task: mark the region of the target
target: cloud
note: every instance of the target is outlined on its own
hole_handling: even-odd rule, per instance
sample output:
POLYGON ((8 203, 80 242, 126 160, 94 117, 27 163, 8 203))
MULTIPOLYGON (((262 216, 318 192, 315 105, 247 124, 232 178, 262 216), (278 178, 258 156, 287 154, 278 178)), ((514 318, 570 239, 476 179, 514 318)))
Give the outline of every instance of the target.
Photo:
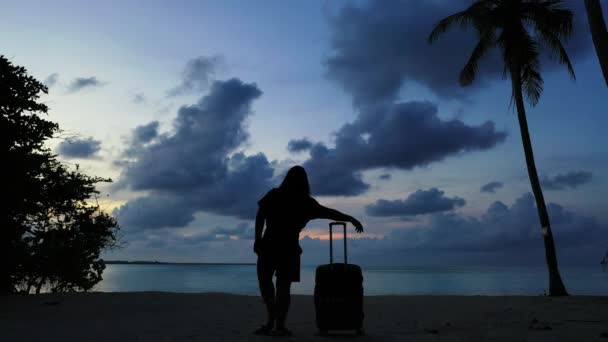
POLYGON ((53 73, 46 77, 43 83, 49 88, 53 87, 58 81, 59 75, 58 73, 53 73))
POLYGON ((103 85, 103 82, 102 82, 95 77, 91 77, 79 77, 74 79, 68 86, 68 92, 74 93, 75 92, 88 88, 94 88, 99 87, 103 85))
POLYGON ((591 182, 592 178, 592 173, 583 171, 579 171, 575 172, 571 172, 564 174, 558 174, 552 178, 548 177, 541 178, 541 185, 548 190, 561 190, 574 189, 584 184, 591 182))
MULTIPOLYGON (((394 264, 407 265, 417 264, 452 265, 462 264, 469 265, 544 265, 544 247, 534 199, 530 192, 519 196, 511 206, 499 201, 493 202, 481 216, 475 217, 452 212, 439 212, 428 215, 428 219, 415 222, 404 222, 403 228, 396 228, 382 238, 349 239, 349 259, 358 263, 386 265, 394 264)), ((608 229, 591 218, 574 213, 556 203, 548 203, 548 209, 560 264, 596 265, 605 249, 605 239, 608 229)), ((322 261, 327 249, 327 241, 307 238, 300 241, 304 251, 303 256, 306 263, 317 263, 322 261)))
POLYGON ((444 192, 436 188, 432 188, 428 190, 418 190, 411 194, 405 200, 389 200, 381 199, 370 205, 366 206, 366 211, 369 216, 409 216, 426 214, 453 210, 455 208, 464 206, 466 202, 464 199, 457 197, 450 198, 444 195, 444 192))
MULTIPOLYGON (((532 194, 526 193, 517 199, 510 207, 499 201, 493 202, 481 217, 477 218, 464 216, 453 213, 441 213, 432 215, 429 222, 415 229, 407 229, 395 231, 392 237, 411 241, 407 243, 412 247, 421 247, 468 251, 490 251, 500 249, 505 249, 514 251, 527 249, 542 244, 540 225, 532 194)), ((594 220, 577 215, 554 203, 549 203, 548 208, 557 245, 562 248, 581 246, 594 243, 603 231, 594 220)))
POLYGON ((159 137, 159 127, 160 123, 157 121, 152 121, 147 124, 138 126, 132 130, 130 137, 126 140, 127 146, 122 152, 121 158, 114 161, 114 165, 120 167, 128 166, 130 162, 145 150, 145 145, 151 142, 159 137))
POLYGON ((382 174, 378 176, 378 179, 383 180, 390 180, 392 176, 390 175, 392 174, 384 173, 386 174, 382 174))
MULTIPOLYGON (((124 167, 118 186, 147 192, 146 199, 116 210, 119 218, 132 215, 129 222, 140 229, 166 227, 168 223, 160 220, 158 224, 148 222, 141 214, 131 214, 136 210, 145 213, 147 205, 153 210, 164 202, 164 210, 175 210, 181 220, 172 220, 172 226, 182 227, 191 222, 194 214, 200 211, 246 219, 254 218, 256 202, 281 176, 276 162, 269 162, 264 154, 248 155, 238 151, 248 140, 246 122, 251 112, 251 103, 262 94, 255 84, 246 84, 237 79, 212 82, 209 93, 193 105, 180 107, 173 124, 174 132, 159 134, 154 123, 134 129, 131 145, 125 152, 125 159, 116 164, 124 167), (149 131, 151 137, 149 141, 140 137, 149 131)), ((393 103, 384 107, 360 111, 354 122, 343 125, 335 134, 335 146, 329 147, 321 143, 304 144, 310 156, 303 164, 309 173, 312 191, 316 195, 331 195, 354 196, 366 191, 371 187, 362 180, 362 171, 378 168, 407 170, 468 152, 490 149, 505 139, 507 133, 496 130, 493 123, 489 121, 479 125, 468 125, 459 120, 443 120, 439 118, 437 106, 429 102, 393 103)))
POLYGON ((495 193, 497 189, 501 188, 505 185, 501 182, 494 181, 484 185, 480 188, 480 192, 493 193, 495 193))
POLYGON ((158 134, 155 122, 134 129, 132 141, 148 143, 132 151, 127 159, 121 162, 124 167, 119 183, 119 187, 128 187, 134 190, 147 191, 148 195, 130 202, 115 211, 118 219, 127 222, 132 229, 147 229, 167 227, 184 227, 192 221, 195 213, 201 211, 222 215, 250 219, 255 216, 258 199, 274 185, 274 169, 264 154, 246 155, 236 150, 248 141, 246 122, 251 113, 251 105, 262 93, 255 84, 247 84, 238 79, 232 79, 225 81, 213 81, 208 95, 202 97, 196 104, 180 107, 173 124, 174 132, 170 134, 158 134), (159 212, 163 213, 163 220, 154 219, 159 212))
POLYGON ((123 242, 128 243, 129 248, 106 252, 106 256, 112 255, 111 259, 150 260, 188 262, 198 261, 207 262, 251 262, 254 255, 252 248, 254 233, 254 227, 248 222, 232 222, 217 224, 203 224, 194 229, 179 229, 169 228, 153 230, 133 231, 128 232, 123 238, 123 242))
POLYGON ((101 141, 96 140, 91 137, 84 139, 73 139, 65 140, 60 143, 57 148, 59 154, 65 157, 70 158, 77 158, 86 159, 95 157, 96 153, 100 151, 101 147, 101 141))
MULTIPOLYGON (((194 248, 203 248, 206 250, 213 249, 214 243, 243 241, 248 242, 254 239, 255 235, 254 229, 252 225, 246 222, 236 222, 225 225, 205 225, 198 227, 196 231, 169 228, 150 230, 129 230, 127 234, 123 236, 123 242, 128 243, 130 249, 137 248, 137 246, 156 250, 161 249, 175 253, 177 255, 182 251, 194 248)), ((222 252, 220 249, 218 261, 225 261, 230 256, 221 256, 222 252)), ((246 251, 252 251, 251 246, 246 251)))
POLYGON ((236 237, 237 239, 252 240, 255 238, 255 231, 253 227, 247 223, 242 223, 237 225, 235 229, 216 228, 211 232, 216 235, 224 235, 236 237))
POLYGON ((289 141, 287 148, 289 152, 296 153, 306 151, 311 149, 313 145, 313 144, 310 140, 306 138, 301 138, 303 139, 296 139, 289 141))
POLYGON ((167 96, 171 97, 191 93, 199 93, 205 91, 208 87, 214 75, 216 70, 223 62, 223 58, 219 56, 212 56, 208 57, 204 56, 199 56, 199 57, 189 60, 181 75, 181 80, 180 84, 171 89, 167 92, 167 96))
POLYGON ((140 92, 140 93, 135 94, 132 99, 132 102, 138 104, 145 103, 147 100, 145 94, 140 92))
POLYGON ((114 214, 118 219, 121 225, 131 231, 172 227, 184 227, 194 219, 194 211, 191 206, 183 205, 187 203, 178 196, 171 194, 155 194, 152 196, 144 196, 130 201, 115 210, 114 214))
POLYGON ((370 186, 362 181, 361 171, 377 168, 390 168, 409 170, 467 152, 487 150, 504 141, 507 133, 496 130, 493 122, 489 121, 477 126, 466 124, 458 119, 442 120, 438 115, 438 108, 432 102, 414 102, 398 103, 376 110, 362 111, 354 122, 343 125, 335 134, 335 147, 330 148, 321 143, 316 143, 309 151, 311 157, 302 164, 309 171, 312 192, 317 195, 338 195, 349 196, 358 195, 366 191, 370 186))
POLYGON ((133 131, 133 141, 138 144, 144 144, 149 142, 158 136, 159 122, 157 121, 153 121, 145 125, 137 126, 133 131))
POLYGON ((240 223, 234 228, 215 227, 201 234, 194 236, 203 241, 210 241, 225 240, 233 238, 241 240, 253 240, 255 237, 255 233, 254 229, 250 224, 246 223, 240 223))
MULTIPOLYGON (((458 76, 474 48, 477 38, 473 30, 463 31, 457 25, 432 46, 428 44, 427 39, 434 25, 441 19, 470 5, 470 1, 464 0, 438 1, 421 1, 413 0, 397 1, 371 0, 360 6, 350 2, 335 16, 330 18, 331 40, 331 51, 325 61, 328 77, 336 81, 351 95, 356 106, 366 106, 393 101, 403 86, 407 86, 414 82, 425 86, 439 96, 446 98, 463 98, 471 94, 471 89, 461 88, 458 82, 458 76)), ((574 31, 567 50, 574 62, 593 50, 587 27, 583 1, 569 1, 567 5, 575 11, 574 31)), ((477 81, 472 86, 474 90, 486 87, 488 83, 502 78, 503 65, 497 52, 492 52, 481 65, 477 81)), ((563 69, 545 55, 542 62, 544 71, 563 69)))
POLYGON ((226 156, 244 143, 249 138, 243 122, 251 112, 251 103, 262 94, 255 84, 246 84, 237 79, 214 82, 208 95, 202 97, 197 104, 179 108, 177 117, 174 121, 175 134, 160 136, 157 142, 142 150, 136 161, 128 165, 123 175, 124 180, 135 190, 178 190, 210 185, 225 177, 229 171, 226 156))

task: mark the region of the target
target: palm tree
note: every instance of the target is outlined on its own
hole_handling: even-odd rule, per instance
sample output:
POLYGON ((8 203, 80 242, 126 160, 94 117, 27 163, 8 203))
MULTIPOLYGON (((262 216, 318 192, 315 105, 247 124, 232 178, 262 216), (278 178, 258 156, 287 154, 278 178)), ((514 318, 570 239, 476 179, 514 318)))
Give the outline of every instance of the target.
POLYGON ((599 62, 607 85, 608 87, 608 33, 602 10, 601 5, 599 0, 585 0, 585 4, 589 25, 599 62))
POLYGON ((549 276, 549 296, 568 295, 559 272, 550 222, 535 164, 524 104, 524 95, 532 106, 537 105, 543 89, 543 80, 540 70, 540 58, 541 46, 546 46, 560 64, 564 64, 574 80, 575 76, 570 60, 561 41, 571 35, 573 12, 564 8, 561 0, 476 0, 469 8, 441 20, 434 28, 429 37, 429 43, 433 42, 450 27, 457 24, 464 28, 471 27, 478 33, 479 40, 470 57, 460 74, 460 83, 464 86, 471 85, 476 76, 480 60, 493 48, 499 48, 504 64, 504 76, 510 76, 512 87, 512 101, 515 102, 529 178, 536 202, 545 248, 545 254, 549 276))

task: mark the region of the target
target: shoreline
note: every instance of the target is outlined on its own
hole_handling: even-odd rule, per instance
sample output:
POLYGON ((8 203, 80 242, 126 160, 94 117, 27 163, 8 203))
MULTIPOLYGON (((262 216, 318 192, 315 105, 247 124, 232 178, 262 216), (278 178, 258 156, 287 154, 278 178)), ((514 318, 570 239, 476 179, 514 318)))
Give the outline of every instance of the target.
MULTIPOLYGON (((5 341, 256 341, 268 341, 268 337, 250 334, 265 318, 265 311, 260 296, 216 293, 126 292, 76 293, 28 295, 13 295, 0 297, 0 340, 5 341)), ((480 340, 503 341, 608 341, 608 296, 573 296, 569 297, 457 295, 385 295, 364 297, 366 335, 357 339, 363 341, 476 341, 480 340)), ((288 341, 317 341, 325 339, 316 335, 313 296, 294 294, 287 325, 295 333, 288 341)), ((352 335, 347 334, 338 339, 351 339, 352 335)))

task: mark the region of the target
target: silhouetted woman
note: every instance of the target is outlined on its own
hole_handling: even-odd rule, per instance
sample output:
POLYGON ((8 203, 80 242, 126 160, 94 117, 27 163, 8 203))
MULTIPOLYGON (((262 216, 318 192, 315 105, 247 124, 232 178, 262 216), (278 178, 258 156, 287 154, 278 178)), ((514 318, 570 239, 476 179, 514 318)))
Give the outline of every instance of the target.
POLYGON ((258 255, 257 272, 261 294, 265 302, 268 314, 267 322, 254 332, 258 334, 291 335, 290 331, 286 329, 285 322, 290 302, 290 290, 291 282, 300 282, 300 255, 302 251, 299 245, 299 233, 306 225, 309 220, 322 218, 334 220, 351 222, 359 233, 363 231, 361 223, 353 217, 323 206, 310 196, 310 189, 307 175, 305 169, 299 165, 290 169, 279 188, 272 188, 258 203, 259 207, 256 218, 254 252, 258 255), (273 275, 276 275, 276 293, 273 281, 273 275), (271 330, 276 327, 275 332, 271 330))

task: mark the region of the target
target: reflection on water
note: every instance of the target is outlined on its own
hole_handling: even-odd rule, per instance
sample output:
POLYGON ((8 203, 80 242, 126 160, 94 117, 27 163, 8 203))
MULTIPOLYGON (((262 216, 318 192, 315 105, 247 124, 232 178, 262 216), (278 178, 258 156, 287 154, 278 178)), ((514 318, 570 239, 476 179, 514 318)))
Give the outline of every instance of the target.
MULTIPOLYGON (((410 294, 498 295, 542 295, 548 281, 546 269, 541 267, 408 267, 406 268, 364 268, 365 295, 410 294)), ((251 295, 259 294, 255 265, 162 265, 108 265, 103 275, 104 279, 94 290, 108 292, 151 291, 190 292, 222 292, 251 295)), ((562 267, 561 272, 568 289, 572 294, 587 295, 608 295, 608 273, 602 272, 601 268, 568 268, 562 267)), ((296 294, 312 294, 314 289, 314 267, 302 267, 301 283, 294 283, 292 292, 296 294)))

